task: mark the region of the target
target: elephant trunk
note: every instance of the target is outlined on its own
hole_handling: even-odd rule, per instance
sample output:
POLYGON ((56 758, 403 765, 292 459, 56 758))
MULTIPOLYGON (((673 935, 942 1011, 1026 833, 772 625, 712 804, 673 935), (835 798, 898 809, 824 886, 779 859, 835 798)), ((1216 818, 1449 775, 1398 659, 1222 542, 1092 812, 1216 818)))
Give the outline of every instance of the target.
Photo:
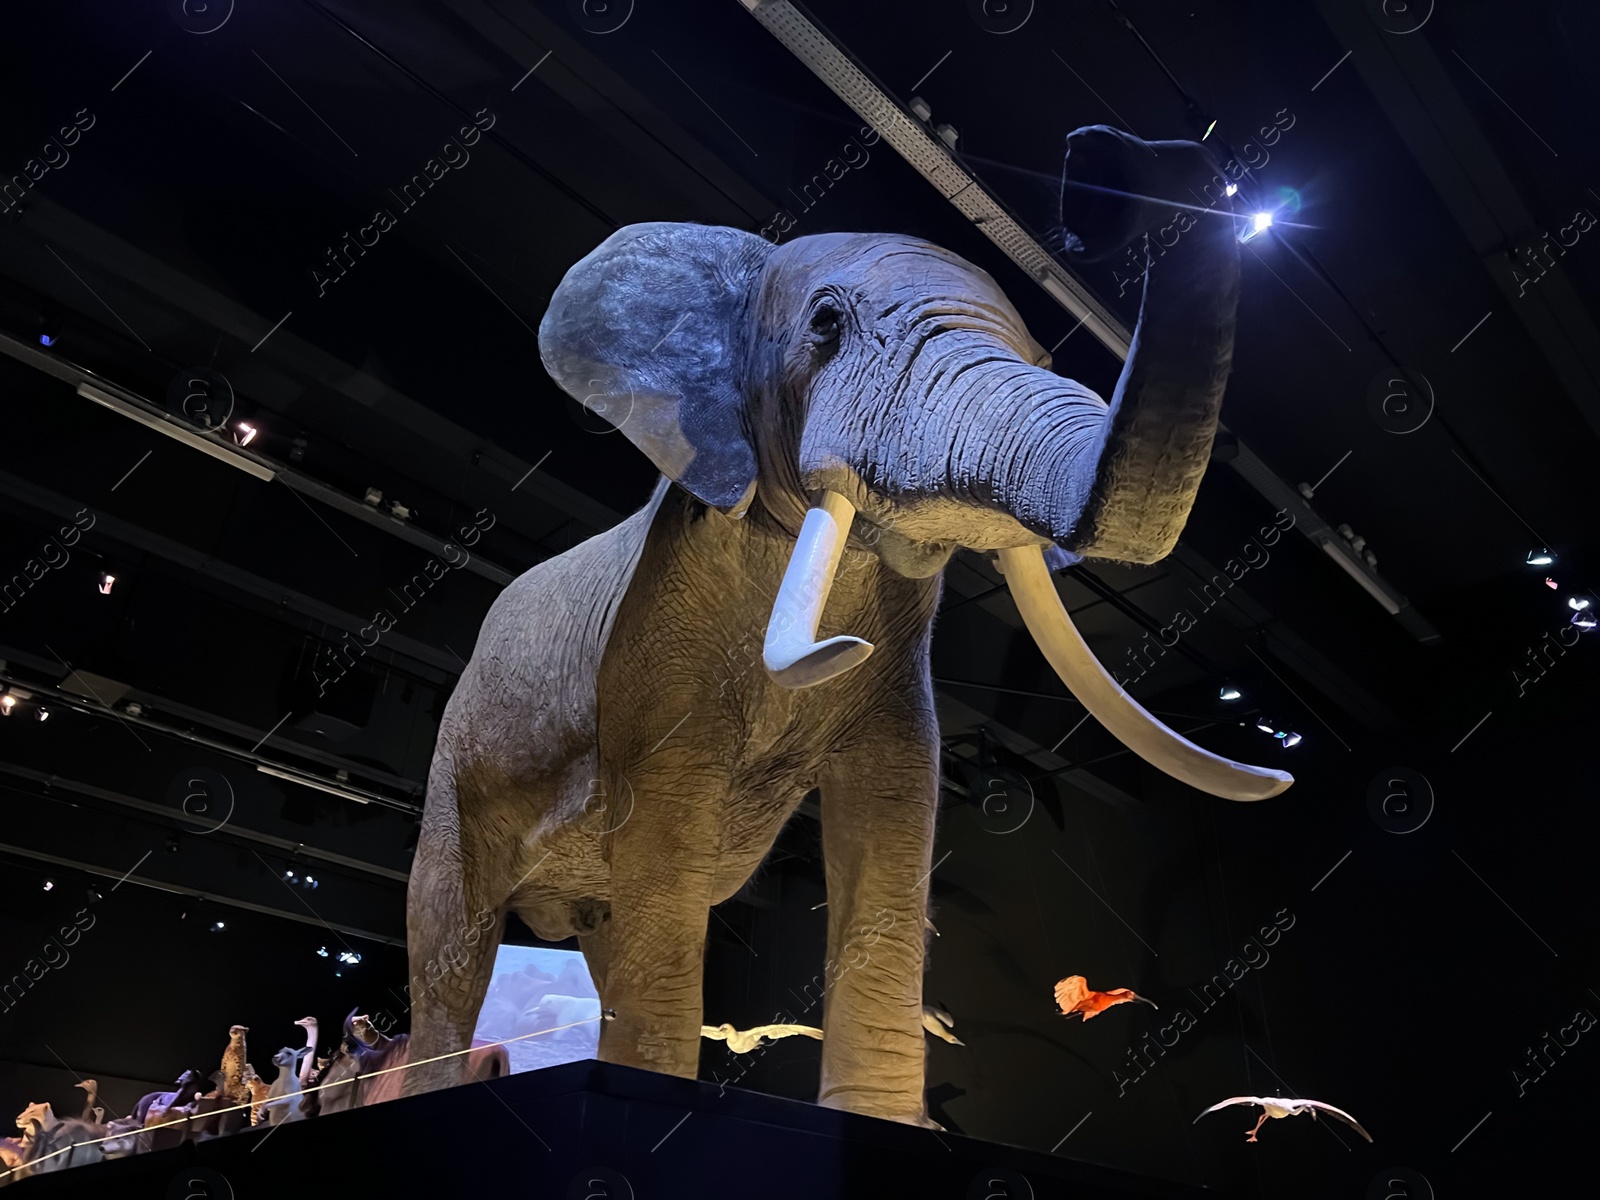
POLYGON ((1186 521, 1210 455, 1232 357, 1240 276, 1238 243, 1229 198, 1221 195, 1212 209, 1194 211, 1214 170, 1202 146, 1183 142, 1138 143, 1124 134, 1095 128, 1070 135, 1063 182, 1062 215, 1068 238, 1087 257, 1104 257, 1149 231, 1150 261, 1133 341, 1100 435, 1095 476, 1077 526, 1064 543, 1077 553, 1135 563, 1153 563, 1170 553, 1186 521))

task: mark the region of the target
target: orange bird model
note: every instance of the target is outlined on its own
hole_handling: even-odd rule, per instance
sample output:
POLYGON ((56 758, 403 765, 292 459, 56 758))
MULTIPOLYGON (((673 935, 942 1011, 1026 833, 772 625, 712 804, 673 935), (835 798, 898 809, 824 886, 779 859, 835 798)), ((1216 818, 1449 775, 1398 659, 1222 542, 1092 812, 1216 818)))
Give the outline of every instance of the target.
POLYGON ((1054 991, 1056 1001, 1063 1015, 1081 1014, 1084 1020, 1090 1019, 1112 1006, 1132 1001, 1148 1004, 1153 1008, 1159 1008, 1155 1003, 1126 988, 1118 988, 1105 991, 1096 991, 1088 988, 1086 977, 1074 974, 1056 983, 1054 991))

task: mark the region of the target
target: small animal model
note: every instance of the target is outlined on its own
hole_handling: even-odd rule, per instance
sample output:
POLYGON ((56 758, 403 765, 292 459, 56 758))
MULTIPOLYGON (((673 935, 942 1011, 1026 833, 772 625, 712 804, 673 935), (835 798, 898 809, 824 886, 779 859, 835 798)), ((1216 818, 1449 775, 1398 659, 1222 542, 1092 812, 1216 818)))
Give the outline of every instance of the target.
POLYGON ((1080 1014, 1085 1021, 1115 1005, 1135 1001, 1148 1004, 1153 1008, 1159 1008, 1155 1003, 1126 988, 1118 988, 1105 991, 1097 991, 1090 989, 1084 976, 1074 975, 1063 979, 1055 985, 1055 998, 1061 1012, 1067 1016, 1080 1014))
POLYGON ((1349 1125, 1370 1143, 1374 1140, 1353 1116, 1334 1106, 1315 1100, 1274 1097, 1239 1096, 1227 1099, 1204 1110, 1195 1120, 1229 1106, 1243 1104, 1263 1106, 1264 1112, 1246 1136, 1247 1142, 1258 1143, 1257 1133, 1268 1118, 1279 1119, 1308 1112, 1316 1119, 1318 1112, 1325 1112, 1349 1125))
POLYGON ((724 1023, 715 1027, 702 1025, 701 1036, 706 1039, 725 1041, 732 1052, 741 1054, 769 1044, 771 1040, 800 1035, 822 1041, 823 1031, 819 1028, 796 1024, 774 1024, 756 1027, 745 1031, 738 1031, 732 1024, 724 1023))
POLYGON ((925 1004, 922 1009, 922 1022, 926 1031, 951 1044, 961 1046, 966 1044, 951 1032, 953 1025, 953 1018, 945 1011, 939 1007, 925 1004))

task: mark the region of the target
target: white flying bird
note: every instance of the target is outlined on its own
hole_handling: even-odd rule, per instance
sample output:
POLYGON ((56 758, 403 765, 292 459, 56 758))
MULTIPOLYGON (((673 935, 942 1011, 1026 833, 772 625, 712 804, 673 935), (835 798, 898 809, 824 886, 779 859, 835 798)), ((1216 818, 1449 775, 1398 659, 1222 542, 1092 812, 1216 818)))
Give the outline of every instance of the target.
POLYGON ((924 1005, 922 1009, 922 1023, 926 1031, 951 1044, 966 1045, 950 1031, 953 1027, 953 1018, 945 1011, 933 1005, 924 1005))
POLYGON ((1247 1142, 1258 1142, 1256 1134, 1268 1118, 1282 1118, 1310 1112, 1314 1120, 1319 1110, 1327 1113, 1348 1124, 1370 1143, 1373 1139, 1354 1117, 1332 1105, 1314 1100, 1276 1097, 1239 1096, 1225 1100, 1204 1110, 1195 1120, 1226 1107, 1240 1104, 1261 1105, 1265 1110, 1247 1136, 1247 1142))
POLYGON ((701 1036, 707 1039, 725 1041, 732 1052, 743 1054, 767 1044, 767 1039, 774 1040, 796 1035, 803 1035, 819 1040, 823 1039, 823 1031, 818 1028, 796 1024, 775 1024, 756 1027, 746 1031, 739 1031, 732 1024, 724 1023, 715 1027, 702 1025, 701 1036))

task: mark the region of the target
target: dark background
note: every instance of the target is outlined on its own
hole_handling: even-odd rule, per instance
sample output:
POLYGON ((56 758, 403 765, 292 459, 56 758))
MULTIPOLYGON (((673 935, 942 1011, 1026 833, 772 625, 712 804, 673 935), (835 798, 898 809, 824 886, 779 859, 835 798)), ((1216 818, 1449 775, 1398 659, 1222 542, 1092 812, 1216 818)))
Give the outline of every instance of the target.
MULTIPOLYGON (((971 173, 1050 246, 1063 136, 1103 121, 1151 138, 1201 136, 1238 154, 1282 113, 1294 119, 1241 190, 1282 219, 1248 247, 1225 437, 1177 553, 1153 568, 1089 562, 1061 581, 1072 616, 1109 668, 1182 606, 1280 507, 1236 465, 1235 440, 1285 485, 1317 485, 1294 530, 1131 689, 1139 701, 1212 750, 1293 769, 1296 787, 1266 804, 1233 805, 1184 789, 1119 749, 1050 676, 987 561, 963 553, 950 568, 934 653, 947 755, 926 997, 951 1011, 965 1048, 929 1041, 929 1103, 949 1130, 1251 1195, 1358 1196, 1395 1164, 1423 1174, 1440 1197, 1551 1187, 1579 1164, 1600 1029, 1535 1071, 1527 1052, 1600 1002, 1591 878, 1596 831, 1592 637, 1534 671, 1528 648, 1562 630, 1594 579, 1600 229, 1584 233, 1534 283, 1525 250, 1600 205, 1590 68, 1600 47, 1600 11, 1588 2, 1042 3, 1013 34, 964 3, 828 3, 809 11, 898 102, 923 97, 971 173), (1312 1096, 1354 1112, 1377 1144, 1338 1124, 1275 1123, 1247 1147, 1247 1109, 1190 1122, 1208 1104, 1241 1093, 1312 1096), (1361 535, 1402 615, 1392 616, 1318 545, 1313 517, 1361 535), (1151 997, 1080 1025, 1055 1015, 1051 986, 1068 973, 1151 997), (1415 433, 1390 433, 1370 415, 1369 394, 1397 374, 1434 408, 1415 433), (1294 923, 1212 1008, 1195 994, 1276 917, 1294 923), (1127 1054, 1183 1010, 1194 1026, 1145 1068, 1127 1054), (1389 778, 1407 778, 1413 808, 1375 819, 1389 778), (1289 751, 1255 728, 1257 718, 1304 737, 1289 751)), ((734 0, 623 4, 237 2, 225 24, 146 0, 14 7, 0 49, 0 171, 9 179, 83 109, 94 121, 0 226, 0 574, 10 578, 82 509, 97 519, 63 564, 0 613, 0 675, 21 702, 0 724, 1 975, 12 976, 85 907, 94 925, 0 1020, 0 1101, 77 1110, 74 1078, 98 1077, 115 1109, 188 1066, 210 1071, 234 1022, 248 1024, 258 1068, 312 1011, 326 1036, 354 1005, 404 1018, 404 885, 438 717, 499 586, 639 507, 655 480, 646 460, 551 384, 532 332, 562 272, 622 223, 682 219, 758 230, 786 209, 801 233, 902 230, 949 246, 994 274, 1063 372, 1109 394, 1118 361, 881 140, 836 181, 826 167, 864 123, 734 0), (159 405, 200 367, 222 375, 279 480, 263 482, 74 393, 87 376, 159 405), (472 551, 320 700, 311 671, 485 509, 494 523, 472 551), (486 108, 494 125, 412 210, 390 194, 486 108), (381 205, 400 220, 321 297, 312 272, 381 205), (404 520, 362 502, 370 487, 409 510, 404 520)), ((747 1026, 806 1011, 825 952, 818 828, 807 805, 754 881, 711 922, 706 1020, 747 1026)), ((708 1042, 701 1072, 798 1099, 815 1096, 817 1047, 797 1038, 740 1061, 708 1042)), ((1082 279, 1129 326, 1137 309, 1108 264, 1082 279)))

